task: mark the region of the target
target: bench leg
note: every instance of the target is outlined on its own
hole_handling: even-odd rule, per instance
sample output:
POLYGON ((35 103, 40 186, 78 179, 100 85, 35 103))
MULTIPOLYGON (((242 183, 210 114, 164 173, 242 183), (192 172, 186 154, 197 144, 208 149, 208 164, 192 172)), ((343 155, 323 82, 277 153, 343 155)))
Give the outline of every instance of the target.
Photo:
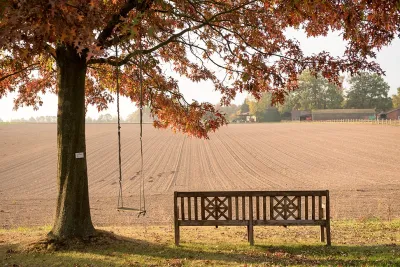
POLYGON ((321 242, 325 242, 325 227, 321 225, 320 227, 321 231, 320 240, 321 242))
POLYGON ((327 242, 327 246, 331 246, 331 235, 330 228, 330 224, 329 221, 326 227, 327 242))
POLYGON ((179 246, 180 238, 180 231, 179 226, 175 225, 175 245, 178 246, 179 246))
POLYGON ((254 246, 254 229, 252 224, 251 223, 248 227, 248 237, 250 245, 250 246, 254 246))

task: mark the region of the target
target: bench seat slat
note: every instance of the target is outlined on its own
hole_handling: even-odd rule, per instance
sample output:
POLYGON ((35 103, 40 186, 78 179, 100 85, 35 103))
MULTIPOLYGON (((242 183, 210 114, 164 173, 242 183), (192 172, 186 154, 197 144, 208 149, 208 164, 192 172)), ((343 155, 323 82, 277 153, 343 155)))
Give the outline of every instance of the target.
POLYGON ((228 197, 228 219, 230 220, 234 219, 232 217, 232 198, 230 197, 228 197))
POLYGON ((271 220, 274 219, 273 216, 274 218, 273 213, 273 205, 274 207, 273 201, 273 197, 269 197, 270 207, 269 212, 270 210, 270 215, 269 219, 271 220))
POLYGON ((195 220, 198 220, 198 201, 197 197, 194 197, 194 208, 195 216, 195 220))
POLYGON ((260 218, 260 213, 259 200, 259 196, 256 196, 256 219, 259 220, 260 218))
MULTIPOLYGON (((320 225, 325 226, 326 224, 326 220, 266 220, 268 221, 260 220, 253 220, 253 225, 258 226, 294 226, 298 225, 305 226, 316 226, 320 225)), ((190 221, 186 220, 179 220, 178 222, 179 226, 214 226, 218 225, 219 226, 245 226, 249 225, 249 220, 225 220, 227 221, 221 220, 199 220, 195 221, 195 220, 190 221)))
POLYGON ((266 220, 268 221, 260 220, 254 220, 253 223, 254 225, 273 226, 297 226, 295 225, 304 226, 311 226, 322 225, 326 225, 326 221, 324 220, 266 220))
POLYGON ((187 220, 183 221, 179 220, 178 222, 179 226, 225 226, 244 226, 248 225, 249 220, 231 220, 233 221, 227 220, 228 221, 220 220, 203 220, 193 221, 195 220, 189 221, 187 220))
POLYGON ((242 220, 246 220, 245 204, 246 203, 245 198, 245 196, 242 196, 242 204, 241 202, 242 206, 242 220))
POLYGON ((187 198, 188 202, 188 220, 191 220, 191 197, 189 197, 187 198))
POLYGON ((236 216, 236 220, 239 220, 239 205, 238 196, 235 196, 235 206, 236 216))
POLYGON ((301 200, 302 196, 299 196, 297 200, 298 210, 297 219, 300 220, 301 220, 302 216, 301 217, 302 213, 301 202, 302 202, 301 200))
POLYGON ((265 222, 266 218, 266 198, 267 197, 263 196, 263 219, 265 222))
POLYGON ((315 220, 315 196, 312 196, 312 219, 315 220))
POLYGON ((185 218, 184 202, 184 199, 185 198, 181 197, 181 219, 184 220, 185 218))
POLYGON ((319 196, 318 205, 318 215, 319 219, 322 219, 323 217, 322 202, 322 198, 323 197, 319 196))
POLYGON ((308 208, 309 210, 308 203, 308 196, 306 196, 305 199, 305 219, 308 219, 309 215, 308 217, 308 208))

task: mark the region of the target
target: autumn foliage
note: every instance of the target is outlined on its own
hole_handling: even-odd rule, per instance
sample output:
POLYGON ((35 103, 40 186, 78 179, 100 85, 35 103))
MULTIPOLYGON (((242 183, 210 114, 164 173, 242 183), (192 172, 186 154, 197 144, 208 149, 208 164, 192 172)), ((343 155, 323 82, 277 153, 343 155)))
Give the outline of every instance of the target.
POLYGON ((390 43, 399 34, 400 16, 398 0, 358 0, 354 1, 322 0, 307 1, 289 0, 237 0, 233 1, 219 0, 206 1, 178 0, 56 0, 7 1, 1 0, 0 8, 0 98, 11 92, 19 92, 14 105, 39 107, 42 103, 38 93, 57 92, 56 82, 57 72, 57 48, 63 45, 73 47, 87 62, 86 85, 86 103, 97 105, 99 110, 104 109, 112 101, 115 90, 115 66, 120 66, 121 93, 137 103, 139 98, 139 65, 142 58, 144 78, 144 100, 158 120, 154 123, 158 127, 171 127, 199 137, 207 137, 207 133, 226 123, 224 116, 209 103, 187 102, 179 90, 178 82, 168 74, 171 70, 195 82, 210 80, 222 95, 221 104, 228 105, 238 92, 248 92, 258 99, 265 90, 272 92, 274 101, 283 102, 285 93, 298 88, 298 73, 308 68, 312 73, 319 72, 331 81, 339 83, 339 73, 346 72, 372 71, 382 73, 381 69, 372 60, 376 50, 390 43), (340 31, 348 44, 343 57, 334 57, 325 52, 307 56, 303 54, 297 41, 287 37, 284 30, 290 27, 304 28, 308 36, 326 35, 331 31, 340 31), (118 46, 118 58, 115 52, 118 46))

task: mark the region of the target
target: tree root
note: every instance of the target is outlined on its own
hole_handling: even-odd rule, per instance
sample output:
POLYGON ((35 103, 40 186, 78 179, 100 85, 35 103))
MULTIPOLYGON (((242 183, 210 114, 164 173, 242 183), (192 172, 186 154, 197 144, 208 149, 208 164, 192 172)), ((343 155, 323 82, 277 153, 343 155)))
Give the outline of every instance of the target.
POLYGON ((46 237, 31 243, 27 245, 27 251, 42 252, 47 252, 63 250, 83 250, 89 246, 91 247, 95 246, 104 246, 123 240, 112 233, 102 230, 95 230, 94 234, 89 236, 81 237, 77 237, 63 238, 61 239, 56 237, 50 232, 46 237))

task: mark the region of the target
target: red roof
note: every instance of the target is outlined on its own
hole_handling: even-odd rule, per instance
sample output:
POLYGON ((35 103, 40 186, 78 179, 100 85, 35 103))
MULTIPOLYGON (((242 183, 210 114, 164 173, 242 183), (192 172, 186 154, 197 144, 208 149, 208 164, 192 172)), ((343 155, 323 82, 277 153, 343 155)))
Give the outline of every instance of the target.
POLYGON ((400 110, 400 106, 399 108, 397 108, 387 112, 385 113, 387 114, 400 110))

